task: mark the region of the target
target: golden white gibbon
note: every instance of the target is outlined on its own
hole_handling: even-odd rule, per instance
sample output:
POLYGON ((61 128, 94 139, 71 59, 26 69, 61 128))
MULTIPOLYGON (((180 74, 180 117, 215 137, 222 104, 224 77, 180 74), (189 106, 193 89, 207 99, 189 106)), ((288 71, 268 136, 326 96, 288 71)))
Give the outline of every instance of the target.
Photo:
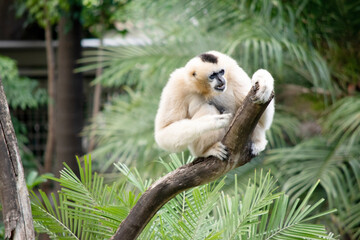
MULTIPOLYGON (((172 152, 179 152, 188 148, 194 156, 199 157, 215 156, 222 160, 227 159, 228 155, 226 147, 220 142, 224 136, 236 111, 243 101, 253 85, 258 84, 259 88, 256 94, 256 99, 261 103, 267 102, 270 98, 274 87, 274 80, 270 73, 263 69, 257 70, 251 79, 238 65, 234 59, 217 51, 209 51, 193 58, 183 67, 175 70, 171 75, 162 93, 155 121, 155 139, 158 145, 165 150, 172 152)), ((256 155, 265 149, 267 143, 265 132, 271 125, 274 113, 274 100, 272 100, 260 119, 252 135, 252 154, 256 155)))

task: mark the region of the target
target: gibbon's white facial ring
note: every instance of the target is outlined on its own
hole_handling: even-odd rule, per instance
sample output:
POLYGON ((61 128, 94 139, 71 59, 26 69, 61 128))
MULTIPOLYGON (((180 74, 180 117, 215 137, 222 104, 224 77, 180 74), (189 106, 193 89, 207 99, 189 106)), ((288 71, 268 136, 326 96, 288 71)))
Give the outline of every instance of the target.
POLYGON ((222 92, 226 90, 226 79, 224 77, 224 73, 225 73, 224 69, 222 69, 218 72, 214 72, 208 77, 209 79, 210 84, 214 90, 215 89, 217 91, 222 92))

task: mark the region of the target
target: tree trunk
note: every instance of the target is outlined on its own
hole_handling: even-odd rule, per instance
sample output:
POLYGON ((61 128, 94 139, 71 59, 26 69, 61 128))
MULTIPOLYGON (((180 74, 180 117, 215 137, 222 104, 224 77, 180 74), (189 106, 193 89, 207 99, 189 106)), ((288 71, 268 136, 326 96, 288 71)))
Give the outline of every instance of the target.
MULTIPOLYGON (((49 19, 47 7, 47 1, 45 1, 45 14, 46 18, 45 35, 46 44, 47 64, 48 86, 48 93, 49 97, 48 104, 48 129, 46 147, 44 159, 44 172, 49 173, 53 172, 53 160, 55 149, 55 137, 54 133, 55 129, 54 130, 55 124, 55 57, 54 50, 52 44, 53 42, 51 30, 51 25, 49 19)), ((42 187, 44 191, 47 192, 48 184, 42 187)))
POLYGON ((83 95, 83 90, 81 74, 73 72, 77 66, 76 62, 81 56, 81 25, 78 18, 80 14, 81 6, 72 4, 70 11, 67 15, 62 17, 59 24, 59 36, 58 59, 58 73, 56 101, 56 124, 55 128, 56 134, 56 174, 59 175, 59 171, 63 168, 63 162, 66 162, 75 172, 78 170, 75 155, 82 155, 82 144, 80 135, 83 125, 83 111, 82 107, 83 95))
POLYGON ((116 240, 124 239, 129 240, 136 239, 147 224, 160 208, 166 203, 180 193, 190 188, 205 184, 215 180, 224 175, 231 170, 247 163, 254 157, 251 153, 251 146, 250 137, 262 114, 273 97, 273 95, 267 103, 261 104, 256 104, 255 94, 258 89, 257 85, 250 91, 241 107, 238 110, 233 120, 227 133, 222 141, 228 149, 230 154, 228 160, 222 161, 215 157, 201 158, 197 158, 191 163, 183 166, 171 172, 151 185, 144 193, 130 212, 128 216, 120 225, 116 233, 111 239, 116 240))
MULTIPOLYGON (((93 104, 92 119, 96 119, 95 118, 98 114, 100 110, 101 102, 101 96, 102 88, 100 83, 96 83, 94 91, 93 104)), ((100 54, 102 50, 103 44, 103 32, 100 37, 99 52, 97 63, 99 64, 96 70, 96 77, 98 77, 102 74, 102 70, 103 70, 101 65, 102 61, 102 55, 100 54)), ((90 134, 89 138, 90 138, 88 150, 88 152, 90 152, 94 149, 95 145, 95 137, 91 130, 90 134)))
MULTIPOLYGON (((46 147, 44 155, 44 164, 43 173, 54 173, 53 165, 54 167, 55 141, 55 85, 55 55, 53 45, 52 29, 51 28, 50 18, 47 6, 47 0, 45 0, 44 4, 45 26, 46 55, 47 64, 48 90, 48 114, 47 112, 48 120, 48 129, 47 136, 46 147)), ((50 182, 48 181, 41 184, 41 189, 48 195, 50 194, 51 186, 50 182)), ((49 236, 43 233, 38 236, 38 240, 50 240, 49 236)))
POLYGON ((0 172, 0 198, 2 205, 2 210, 3 220, 5 227, 5 239, 12 239, 22 240, 26 239, 35 239, 31 209, 28 192, 24 177, 24 172, 18 148, 17 141, 11 120, 8 106, 1 79, 0 80, 0 172))

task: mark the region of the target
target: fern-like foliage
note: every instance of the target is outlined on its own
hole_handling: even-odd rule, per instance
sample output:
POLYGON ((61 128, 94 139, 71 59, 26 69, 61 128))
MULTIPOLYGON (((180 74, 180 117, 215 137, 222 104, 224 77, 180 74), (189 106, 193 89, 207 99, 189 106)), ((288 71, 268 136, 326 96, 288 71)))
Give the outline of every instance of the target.
POLYGON ((333 105, 321 120, 324 131, 324 136, 311 138, 293 147, 271 150, 266 158, 265 163, 270 167, 275 168, 274 174, 279 178, 284 191, 292 197, 292 203, 298 197, 306 192, 320 179, 320 187, 318 191, 320 195, 326 194, 329 206, 338 208, 338 212, 333 215, 331 224, 333 231, 339 232, 343 235, 348 235, 350 239, 358 239, 360 235, 358 228, 360 221, 359 205, 358 202, 360 198, 359 184, 360 174, 359 168, 360 162, 360 143, 359 96, 353 96, 344 98, 333 105))
MULTIPOLYGON (((333 239, 332 235, 327 233, 324 226, 312 224, 311 220, 318 218, 333 211, 324 212, 312 215, 314 211, 323 200, 318 201, 313 205, 309 205, 308 201, 317 184, 314 184, 303 201, 298 200, 291 206, 288 201, 289 197, 281 192, 276 192, 276 182, 269 174, 259 173, 255 181, 250 181, 243 195, 239 194, 236 181, 232 194, 226 194, 222 190, 224 180, 191 189, 178 195, 157 212, 138 239, 256 239, 283 239, 289 236, 293 239, 333 239)), ((151 184, 151 180, 145 181, 136 170, 129 170, 125 164, 118 164, 117 167, 123 175, 124 184, 115 183, 110 186, 104 183, 104 178, 92 172, 91 159, 86 157, 82 167, 79 160, 80 179, 67 166, 61 171, 60 178, 49 178, 60 183, 61 189, 58 195, 52 194, 49 199, 41 190, 38 194, 32 193, 32 206, 35 228, 38 233, 46 233, 53 239, 107 239, 114 234, 119 225, 125 218, 140 196, 151 184)), ((167 170, 172 170, 194 159, 171 155, 172 162, 168 163, 161 161, 167 170)))
POLYGON ((64 203, 67 199, 61 194, 58 195, 58 201, 53 193, 49 199, 44 192, 40 191, 40 198, 33 192, 31 196, 32 200, 32 212, 34 220, 34 224, 35 230, 39 233, 44 233, 48 234, 50 238, 55 239, 80 239, 75 232, 74 224, 76 224, 80 221, 74 219, 72 216, 67 214, 67 209, 64 203), (63 209, 63 211, 60 210, 63 209))
POLYGON ((266 136, 269 143, 269 148, 279 148, 296 145, 299 142, 298 131, 300 123, 298 119, 286 113, 279 111, 277 111, 274 117, 274 119, 270 129, 266 132, 266 136))
POLYGON ((334 211, 325 212, 315 215, 311 215, 317 207, 324 199, 320 200, 312 206, 308 202, 310 197, 317 185, 315 184, 301 203, 298 198, 294 204, 289 204, 289 197, 283 193, 274 193, 276 188, 275 182, 272 178, 269 173, 265 175, 261 172, 259 177, 254 176, 254 183, 250 182, 241 200, 236 195, 232 197, 223 195, 221 203, 217 208, 220 216, 221 229, 225 229, 223 239, 302 239, 306 238, 315 239, 333 239, 332 234, 328 234, 323 226, 308 223, 310 220, 314 219, 334 211))
POLYGON ((335 103, 322 119, 325 131, 330 137, 330 141, 344 141, 350 148, 359 144, 360 142, 360 95, 357 95, 344 98, 335 103))
POLYGON ((154 117, 157 107, 157 100, 150 95, 132 91, 131 89, 127 88, 128 95, 116 97, 110 104, 107 104, 101 114, 94 120, 92 124, 84 130, 96 137, 98 147, 91 153, 95 159, 99 159, 106 155, 108 161, 103 161, 100 170, 105 171, 112 167, 115 162, 121 162, 130 166, 136 166, 139 170, 153 168, 152 162, 162 153, 155 143, 153 131, 154 123, 154 117), (134 121, 134 119, 142 119, 139 121, 134 121), (134 127, 134 122, 137 122, 136 127, 134 127))
POLYGON ((331 206, 336 206, 338 209, 338 214, 332 217, 337 220, 333 222, 339 222, 339 226, 332 226, 332 229, 339 229, 339 232, 346 233, 354 239, 359 239, 360 237, 360 218, 360 161, 357 159, 352 159, 346 164, 341 164, 338 177, 336 176, 337 180, 334 184, 334 189, 337 195, 332 196, 329 200, 331 206))
POLYGON ((60 183, 61 187, 57 197, 52 193, 50 200, 41 190, 39 196, 33 192, 31 198, 35 229, 40 233, 46 233, 53 239, 107 239, 112 235, 114 230, 118 225, 127 215, 132 206, 136 202, 137 196, 131 192, 118 192, 123 188, 115 183, 110 186, 104 183, 104 178, 100 176, 96 173, 92 173, 91 158, 84 158, 84 167, 82 167, 79 160, 80 179, 66 164, 64 169, 60 173, 60 178, 48 178, 60 183))

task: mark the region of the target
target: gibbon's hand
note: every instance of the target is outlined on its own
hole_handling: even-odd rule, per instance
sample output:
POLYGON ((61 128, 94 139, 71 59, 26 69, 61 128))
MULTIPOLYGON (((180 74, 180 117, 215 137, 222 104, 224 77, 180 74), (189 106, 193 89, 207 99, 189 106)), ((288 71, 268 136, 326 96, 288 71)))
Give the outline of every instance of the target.
POLYGON ((260 69, 256 71, 252 77, 252 85, 255 86, 257 85, 258 89, 256 93, 256 94, 252 100, 256 103, 263 103, 267 102, 270 98, 271 95, 274 88, 274 80, 270 73, 264 69, 260 69))
POLYGON ((206 115, 200 118, 202 123, 207 123, 211 125, 211 129, 215 130, 218 129, 224 128, 228 126, 229 126, 231 120, 233 115, 230 113, 226 113, 228 114, 214 115, 206 115))

